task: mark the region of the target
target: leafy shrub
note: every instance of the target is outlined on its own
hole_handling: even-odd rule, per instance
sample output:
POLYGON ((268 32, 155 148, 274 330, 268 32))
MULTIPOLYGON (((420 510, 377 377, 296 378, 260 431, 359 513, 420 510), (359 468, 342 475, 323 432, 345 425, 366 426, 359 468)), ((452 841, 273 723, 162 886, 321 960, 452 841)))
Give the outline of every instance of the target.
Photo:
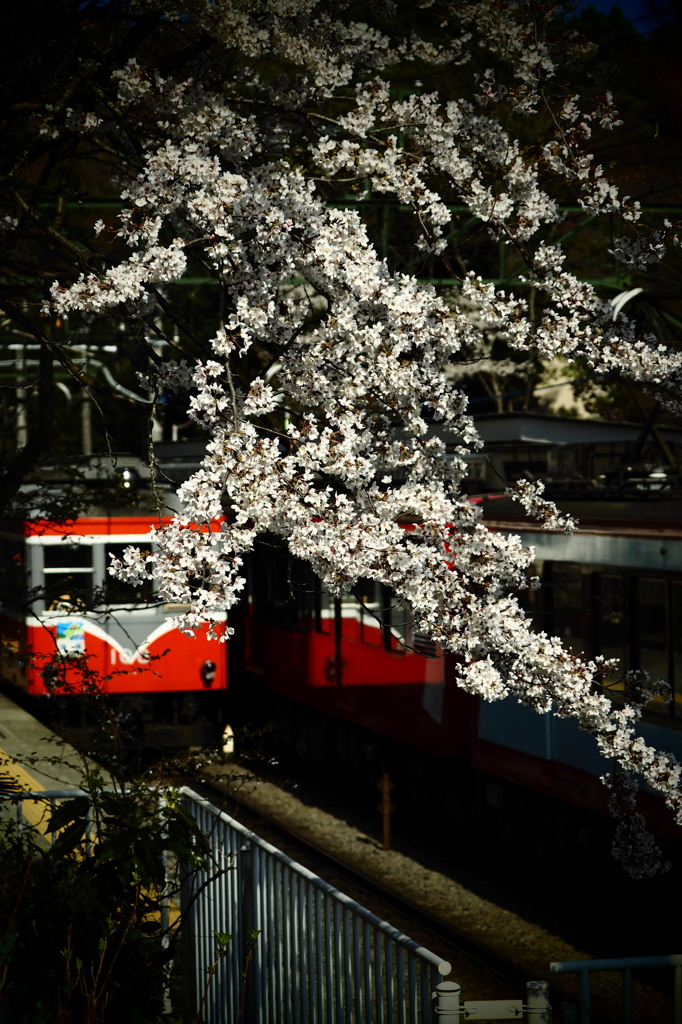
POLYGON ((164 992, 169 984, 180 921, 169 924, 164 909, 177 893, 178 880, 168 868, 182 864, 205 868, 208 844, 171 790, 162 794, 139 785, 108 791, 97 774, 87 794, 66 800, 29 827, 6 821, 0 834, 0 923, 0 989, 0 1023, 11 1024, 144 1024, 164 1020, 164 992))

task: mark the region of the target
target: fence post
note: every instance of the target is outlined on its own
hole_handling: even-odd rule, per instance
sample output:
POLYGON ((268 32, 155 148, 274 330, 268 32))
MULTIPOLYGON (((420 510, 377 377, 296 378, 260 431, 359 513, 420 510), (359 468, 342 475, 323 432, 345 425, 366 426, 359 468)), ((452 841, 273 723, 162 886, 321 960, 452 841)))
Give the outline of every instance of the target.
POLYGON ((547 982, 539 981, 531 981, 526 984, 526 1012, 529 1019, 529 1024, 550 1024, 551 1016, 551 1008, 548 997, 549 986, 547 982))
POLYGON ((578 974, 579 1012, 579 1020, 580 1024, 591 1024, 591 1004, 590 981, 590 975, 588 969, 582 969, 578 974))
POLYGON ((198 909, 195 899, 196 893, 196 878, 191 869, 185 864, 180 864, 180 907, 182 926, 180 930, 180 940, 181 986, 180 993, 182 1024, 191 1024, 195 1020, 199 1005, 198 989, 200 984, 200 970, 197 951, 198 909))
MULTIPOLYGON (((253 867, 253 854, 252 843, 246 838, 239 849, 240 906, 239 919, 239 938, 240 960, 242 971, 246 972, 249 956, 250 944, 249 935, 255 928, 255 896, 254 887, 256 883, 253 867)), ((256 1008, 254 976, 252 971, 250 977, 242 975, 241 981, 240 1006, 241 1004, 240 1020, 247 1024, 254 1024, 256 1017, 256 1008)))
POLYGON ((460 994, 461 986, 457 983, 450 981, 444 981, 437 985, 435 993, 437 1000, 435 1010, 437 1020, 437 1024, 459 1024, 460 1018, 460 994))

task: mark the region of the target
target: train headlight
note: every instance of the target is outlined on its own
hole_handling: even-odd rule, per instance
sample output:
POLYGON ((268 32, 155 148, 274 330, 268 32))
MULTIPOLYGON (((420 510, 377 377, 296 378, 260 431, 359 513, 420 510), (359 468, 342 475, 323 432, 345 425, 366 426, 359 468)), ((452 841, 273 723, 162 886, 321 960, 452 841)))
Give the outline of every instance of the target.
POLYGON ((216 663, 210 660, 203 661, 200 671, 200 674, 205 687, 211 687, 215 679, 217 668, 216 663))
POLYGON ((119 482, 122 489, 130 491, 136 491, 140 484, 141 480, 139 472, 133 468, 124 468, 117 474, 119 482))

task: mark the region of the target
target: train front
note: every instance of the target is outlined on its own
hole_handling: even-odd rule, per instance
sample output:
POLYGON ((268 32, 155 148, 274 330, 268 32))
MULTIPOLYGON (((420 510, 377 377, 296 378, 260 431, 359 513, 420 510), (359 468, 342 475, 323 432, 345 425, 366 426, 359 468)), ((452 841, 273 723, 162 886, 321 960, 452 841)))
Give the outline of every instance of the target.
MULTIPOLYGON (((208 636, 208 623, 191 636, 181 632, 174 620, 183 608, 161 602, 152 581, 137 586, 115 579, 108 571, 112 557, 120 557, 127 545, 148 546, 151 526, 160 524, 158 516, 128 512, 85 516, 61 523, 39 519, 6 521, 1 527, 0 626, 3 653, 0 675, 28 698, 43 718, 59 716, 71 734, 91 728, 102 707, 121 734, 145 746, 174 747, 213 745, 219 739, 226 724, 227 646, 208 636)), ((226 627, 219 623, 215 633, 226 627)))

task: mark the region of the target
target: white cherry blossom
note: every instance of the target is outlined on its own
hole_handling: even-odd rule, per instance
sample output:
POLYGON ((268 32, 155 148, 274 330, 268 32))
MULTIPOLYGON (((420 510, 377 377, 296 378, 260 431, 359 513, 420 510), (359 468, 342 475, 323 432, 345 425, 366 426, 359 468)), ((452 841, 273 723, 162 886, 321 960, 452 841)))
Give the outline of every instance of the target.
MULTIPOLYGON (((189 18, 228 55, 220 75, 165 77, 131 59, 113 74, 111 85, 122 118, 140 117, 140 157, 122 183, 118 234, 131 253, 106 269, 52 286, 52 314, 132 312, 146 303, 172 318, 173 306, 160 287, 181 280, 194 260, 215 283, 215 321, 200 339, 209 355, 165 362, 147 386, 190 394, 190 414, 209 437, 202 466, 179 490, 182 511, 169 526, 155 531, 153 553, 129 551, 113 567, 127 581, 154 577, 165 601, 190 606, 181 623, 189 630, 232 609, 242 595, 244 558, 259 534, 269 531, 284 539, 293 554, 307 560, 332 594, 341 594, 365 577, 386 585, 412 610, 417 627, 455 655, 461 686, 490 700, 509 693, 534 709, 574 718, 626 774, 641 776, 681 816, 680 770, 670 757, 647 748, 636 734, 636 722, 601 692, 604 664, 577 659, 555 638, 533 631, 518 602, 534 555, 516 538, 489 531, 461 488, 468 454, 482 447, 452 361, 492 330, 519 352, 586 360, 597 372, 618 371, 655 388, 671 408, 679 408, 682 357, 645 335, 573 273, 552 235, 566 191, 595 216, 618 214, 625 226, 613 253, 628 265, 645 266, 677 241, 667 226, 649 236, 636 225, 641 213, 585 150, 594 126, 613 128, 619 120, 609 96, 592 107, 560 83, 562 57, 580 55, 584 45, 571 37, 555 48, 524 4, 501 5, 493 0, 456 4, 438 42, 393 36, 390 16, 381 30, 349 19, 346 3, 330 6, 311 0, 207 0, 190 6, 170 0, 162 5, 165 17, 189 18), (409 273, 391 272, 361 218, 365 196, 380 196, 410 214, 415 248, 450 259, 453 207, 459 207, 523 258, 526 279, 543 299, 538 316, 532 317, 524 290, 498 289, 474 269, 462 272, 454 294, 446 295, 409 273), (390 79, 395 65, 466 69, 467 55, 487 49, 488 71, 472 72, 468 98, 425 89, 397 98, 390 79), (549 110, 555 134, 528 142, 534 115, 548 119, 550 80, 557 107, 549 110)), ((514 493, 550 529, 574 526, 542 496, 541 487, 521 481, 514 493)), ((98 132, 100 113, 67 111, 61 120, 52 111, 39 130, 98 132)))

